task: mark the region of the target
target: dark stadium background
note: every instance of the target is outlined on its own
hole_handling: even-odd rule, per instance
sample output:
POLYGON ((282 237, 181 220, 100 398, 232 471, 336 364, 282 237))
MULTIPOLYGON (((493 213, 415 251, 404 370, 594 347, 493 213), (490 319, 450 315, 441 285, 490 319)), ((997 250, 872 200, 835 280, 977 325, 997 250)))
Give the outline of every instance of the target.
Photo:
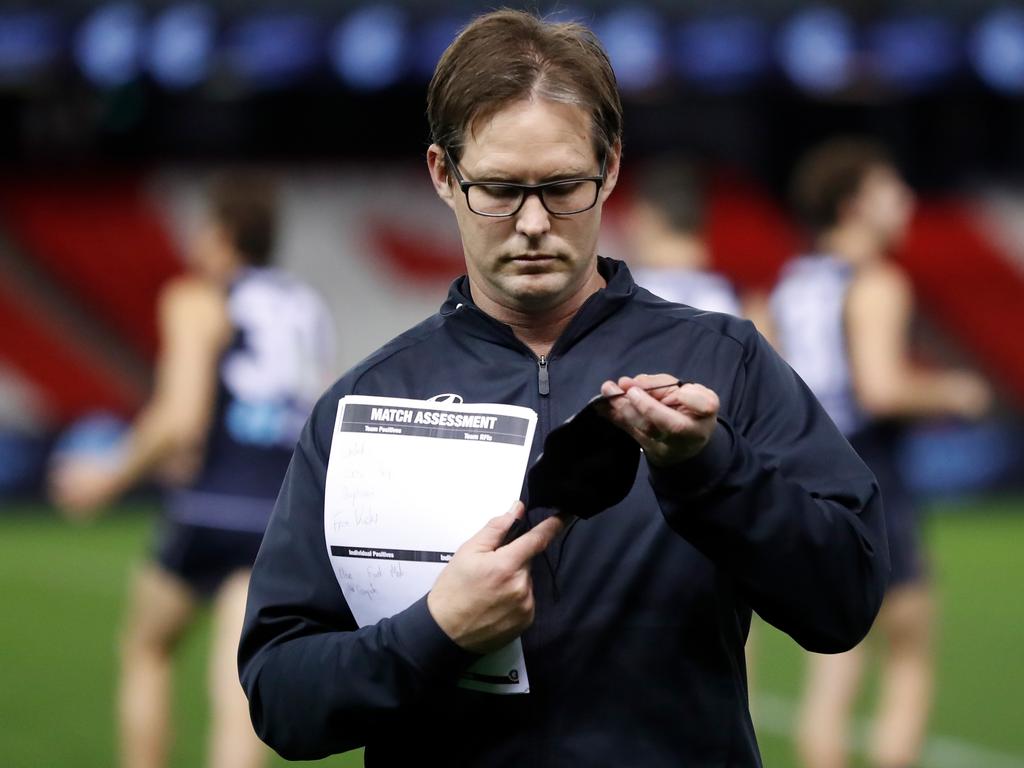
MULTIPOLYGON (((156 507, 147 491, 88 528, 61 522, 43 500, 42 482, 50 450, 70 426, 91 415, 129 418, 147 392, 156 340, 152 304, 161 283, 176 272, 204 178, 225 165, 256 165, 277 175, 285 195, 282 261, 322 287, 339 321, 339 372, 434 308, 460 264, 457 234, 433 196, 423 170, 425 85, 439 53, 480 3, 222 2, 7 2, 0 5, 0 584, 8 601, 0 650, 0 764, 102 766, 113 763, 114 641, 127 570, 145 552, 156 507)), ((623 89, 626 111, 625 181, 609 209, 605 253, 626 257, 619 232, 630 162, 665 152, 687 152, 711 169, 709 237, 718 267, 744 290, 766 290, 802 240, 785 207, 787 180, 796 157, 817 141, 837 133, 867 133, 887 143, 921 196, 911 235, 898 256, 914 281, 922 312, 916 352, 922 361, 975 365, 990 376, 1000 395, 997 412, 980 426, 935 422, 915 431, 904 450, 905 468, 935 509, 928 529, 943 603, 939 696, 924 766, 1024 767, 1024 734, 1014 693, 1024 685, 1024 620, 1012 605, 1024 572, 1015 553, 1024 536, 1024 341, 1024 7, 1010 2, 759 2, 539 3, 540 10, 591 24, 610 51, 623 89)), ((757 670, 755 708, 768 765, 794 765, 787 734, 799 682, 799 657, 791 641, 766 632, 757 670)), ((203 632, 191 638, 177 688, 182 724, 175 765, 196 765, 201 755, 203 632)))

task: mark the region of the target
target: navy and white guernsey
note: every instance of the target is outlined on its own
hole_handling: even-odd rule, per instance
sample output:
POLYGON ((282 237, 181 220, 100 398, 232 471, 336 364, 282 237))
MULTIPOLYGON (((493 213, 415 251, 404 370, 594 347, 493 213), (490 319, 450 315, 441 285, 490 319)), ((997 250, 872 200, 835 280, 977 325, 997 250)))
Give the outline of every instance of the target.
POLYGON ((668 301, 708 311, 727 313, 736 316, 741 316, 740 304, 732 287, 726 279, 712 272, 671 267, 644 267, 633 270, 636 282, 657 296, 668 301))
POLYGON ((321 298, 314 291, 277 268, 253 268, 245 270, 228 290, 227 307, 234 334, 219 363, 218 390, 202 467, 189 486, 169 492, 167 503, 168 516, 178 523, 228 530, 262 532, 266 526, 297 439, 315 401, 333 375, 334 331, 332 319, 321 298))
POLYGON ((853 266, 832 255, 810 255, 795 259, 786 265, 771 298, 771 309, 781 354, 810 388, 839 429, 849 438, 865 426, 868 419, 856 401, 850 368, 845 327, 845 303, 853 275, 853 266))

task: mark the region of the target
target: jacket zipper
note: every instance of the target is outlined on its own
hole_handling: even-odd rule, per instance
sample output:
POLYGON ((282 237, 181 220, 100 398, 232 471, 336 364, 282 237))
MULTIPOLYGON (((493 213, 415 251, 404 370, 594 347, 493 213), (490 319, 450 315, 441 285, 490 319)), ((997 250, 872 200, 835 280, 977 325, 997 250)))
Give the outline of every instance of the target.
POLYGON ((546 356, 542 355, 538 359, 538 389, 540 395, 545 396, 549 395, 550 389, 549 385, 548 362, 546 356))

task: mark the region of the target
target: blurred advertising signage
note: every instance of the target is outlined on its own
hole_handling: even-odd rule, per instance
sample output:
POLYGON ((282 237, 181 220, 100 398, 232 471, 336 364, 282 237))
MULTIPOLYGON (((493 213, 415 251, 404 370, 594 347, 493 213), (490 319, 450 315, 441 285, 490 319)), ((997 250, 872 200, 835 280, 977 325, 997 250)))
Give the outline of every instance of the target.
MULTIPOLYGON (((106 90, 146 77, 165 89, 187 89, 225 81, 250 89, 291 87, 316 79, 364 92, 426 82, 443 50, 481 5, 432 12, 408 2, 366 3, 344 8, 298 3, 254 7, 190 0, 157 5, 122 0, 89 5, 86 12, 58 11, 56 5, 40 10, 0 11, 0 84, 23 81, 68 59, 93 86, 106 90)), ((741 89, 782 78, 811 95, 826 96, 856 88, 885 93, 930 89, 968 72, 992 90, 1013 94, 1024 93, 1024 10, 1012 3, 965 8, 965 14, 928 10, 911 14, 880 10, 873 15, 848 12, 849 3, 790 4, 767 13, 760 5, 688 4, 685 13, 665 4, 560 4, 552 18, 589 24, 607 48, 622 89, 628 93, 664 86, 692 87, 715 92, 741 89)))

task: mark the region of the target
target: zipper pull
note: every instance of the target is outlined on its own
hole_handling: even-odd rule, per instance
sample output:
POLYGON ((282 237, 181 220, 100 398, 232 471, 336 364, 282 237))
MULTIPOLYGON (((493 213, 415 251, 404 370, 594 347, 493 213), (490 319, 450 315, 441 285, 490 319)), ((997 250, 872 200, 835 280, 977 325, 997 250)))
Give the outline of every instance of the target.
POLYGON ((538 387, 540 395, 548 395, 550 391, 549 385, 548 362, 547 357, 543 355, 538 358, 538 387))

